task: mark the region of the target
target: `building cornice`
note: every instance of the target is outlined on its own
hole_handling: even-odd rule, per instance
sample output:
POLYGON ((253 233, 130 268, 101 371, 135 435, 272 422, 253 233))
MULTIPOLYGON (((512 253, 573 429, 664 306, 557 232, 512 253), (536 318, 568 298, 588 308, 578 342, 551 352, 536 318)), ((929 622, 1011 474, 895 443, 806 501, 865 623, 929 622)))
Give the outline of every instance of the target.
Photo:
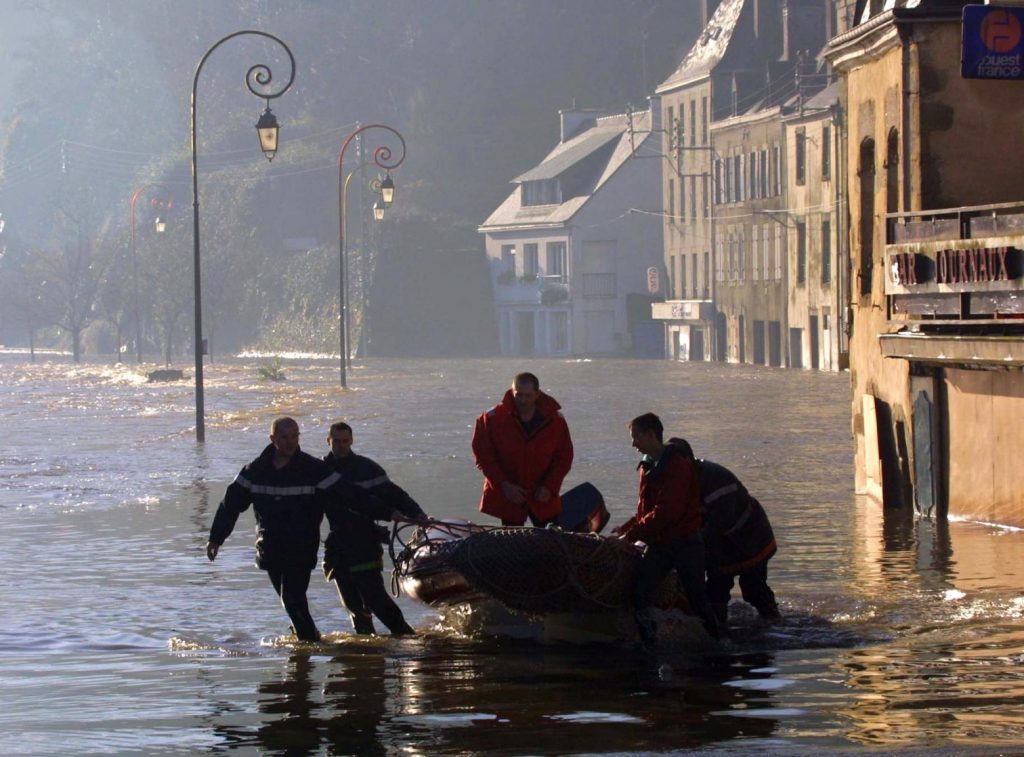
POLYGON ((871 18, 865 23, 831 40, 825 52, 825 57, 836 70, 845 73, 867 62, 880 59, 891 50, 900 45, 900 37, 892 10, 871 18))

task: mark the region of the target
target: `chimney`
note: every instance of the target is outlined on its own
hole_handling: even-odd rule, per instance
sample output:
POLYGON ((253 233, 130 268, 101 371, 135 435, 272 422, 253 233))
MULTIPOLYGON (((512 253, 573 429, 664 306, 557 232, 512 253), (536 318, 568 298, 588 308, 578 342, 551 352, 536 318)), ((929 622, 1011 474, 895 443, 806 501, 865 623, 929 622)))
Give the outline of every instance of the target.
POLYGON ((602 114, 600 111, 581 109, 559 110, 560 122, 560 142, 564 143, 575 136, 580 132, 593 127, 596 123, 596 117, 602 114))
POLYGON ((650 129, 652 133, 657 134, 661 129, 662 118, 661 101, 661 96, 654 95, 647 98, 648 99, 650 114, 650 129))
POLYGON ((701 5, 701 15, 702 13, 701 27, 706 29, 708 23, 720 4, 721 0, 702 0, 701 5))

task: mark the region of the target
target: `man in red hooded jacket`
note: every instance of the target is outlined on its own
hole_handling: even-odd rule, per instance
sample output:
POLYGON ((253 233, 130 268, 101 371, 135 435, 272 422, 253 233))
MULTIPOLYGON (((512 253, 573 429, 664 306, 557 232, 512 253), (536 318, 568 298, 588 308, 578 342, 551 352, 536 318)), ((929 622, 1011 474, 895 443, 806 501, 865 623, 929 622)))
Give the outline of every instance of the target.
POLYGON ((642 455, 637 514, 611 532, 628 542, 643 541, 646 547, 635 574, 632 596, 638 631, 645 647, 653 645, 656 638, 656 623, 653 605, 655 593, 661 583, 674 567, 694 614, 698 616, 711 636, 718 639, 720 632, 718 622, 708 602, 705 585, 705 555, 701 532, 701 502, 697 471, 692 455, 686 456, 680 446, 663 443, 663 424, 655 413, 647 413, 633 419, 628 426, 633 445, 642 455))
POLYGON ((479 508, 481 512, 501 519, 503 525, 522 526, 528 517, 533 525, 542 526, 555 521, 561 511, 560 487, 573 461, 573 447, 567 423, 561 414, 559 403, 539 389, 539 379, 533 373, 520 373, 514 379, 502 402, 477 418, 472 441, 472 447, 477 467, 484 473, 484 484, 479 508))

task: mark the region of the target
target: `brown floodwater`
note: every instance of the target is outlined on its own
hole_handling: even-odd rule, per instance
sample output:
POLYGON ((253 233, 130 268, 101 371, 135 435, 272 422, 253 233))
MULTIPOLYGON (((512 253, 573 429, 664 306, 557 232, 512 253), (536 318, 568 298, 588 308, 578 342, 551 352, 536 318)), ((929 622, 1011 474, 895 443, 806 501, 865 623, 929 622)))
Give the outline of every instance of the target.
POLYGON ((72 365, 61 358, 29 364, 21 354, 0 354, 0 405, 5 439, 0 451, 0 741, 8 754, 179 752, 214 750, 299 754, 563 754, 927 752, 1005 753, 1024 746, 1024 533, 977 524, 933 522, 883 510, 854 496, 847 376, 737 366, 618 360, 370 360, 351 369, 349 391, 337 387, 337 365, 330 360, 285 360, 285 382, 260 382, 256 358, 206 366, 207 443, 196 446, 191 383, 147 384, 131 366, 72 365), (207 531, 224 486, 265 443, 271 418, 286 413, 300 420, 303 448, 320 455, 330 422, 344 417, 355 427, 355 449, 373 457, 435 517, 475 519, 480 480, 469 447, 474 417, 499 399, 514 372, 530 368, 562 406, 575 438, 576 460, 566 485, 591 480, 604 494, 616 524, 635 507, 637 459, 624 424, 648 409, 661 415, 669 433, 688 437, 697 453, 732 468, 769 511, 781 547, 769 570, 785 619, 769 626, 734 598, 730 641, 713 646, 685 629, 648 655, 625 643, 576 644, 548 639, 491 637, 402 596, 398 602, 420 636, 402 639, 353 637, 332 588, 315 573, 309 594, 313 612, 329 640, 313 647, 286 643, 287 620, 263 574, 252 566, 252 515, 246 512, 213 565, 202 555, 207 531))

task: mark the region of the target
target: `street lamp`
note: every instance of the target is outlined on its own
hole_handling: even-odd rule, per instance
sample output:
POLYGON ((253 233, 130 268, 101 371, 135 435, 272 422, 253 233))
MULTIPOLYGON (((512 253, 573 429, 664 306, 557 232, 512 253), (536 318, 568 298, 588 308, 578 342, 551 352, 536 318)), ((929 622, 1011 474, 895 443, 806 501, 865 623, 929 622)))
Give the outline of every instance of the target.
POLYGON ((390 184, 389 194, 393 199, 394 185, 390 175, 390 170, 400 165, 405 159, 406 147, 404 139, 400 133, 392 127, 381 124, 369 124, 358 128, 346 137, 340 149, 338 158, 339 180, 339 313, 340 357, 340 386, 347 389, 347 370, 348 354, 346 273, 345 236, 346 214, 345 210, 348 180, 344 175, 343 162, 345 152, 352 139, 364 131, 375 128, 383 129, 395 135, 401 144, 401 152, 397 159, 392 161, 392 149, 385 145, 378 146, 373 152, 373 163, 387 171, 387 176, 381 183, 382 199, 385 182, 390 184))
POLYGON ((374 219, 377 221, 383 221, 385 214, 385 206, 382 200, 379 200, 374 203, 373 210, 374 219))
MULTIPOLYGON (((147 189, 166 186, 160 183, 146 183, 139 187, 133 194, 130 200, 130 233, 132 258, 133 298, 133 304, 135 325, 136 353, 137 363, 142 364, 142 348, 141 321, 139 299, 138 261, 136 238, 135 205, 141 194, 147 189)), ((159 233, 163 233, 167 224, 158 217, 155 223, 155 230, 159 233)), ((162 203, 160 207, 169 207, 169 203, 162 203)))
POLYGON ((282 47, 289 57, 290 65, 290 78, 277 92, 261 91, 254 87, 254 83, 261 88, 266 88, 272 81, 272 70, 265 64, 255 64, 248 69, 245 79, 246 86, 254 96, 264 99, 267 105, 256 125, 261 148, 268 159, 272 160, 277 151, 279 126, 269 106, 270 100, 281 96, 293 83, 295 75, 295 60, 290 49, 276 36, 258 30, 242 30, 225 36, 209 48, 198 63, 193 80, 191 102, 191 155, 194 219, 194 327, 195 363, 196 440, 201 443, 205 441, 205 423, 203 383, 203 365, 204 343, 202 332, 200 243, 200 224, 197 163, 197 121, 196 112, 198 79, 203 66, 210 55, 222 44, 235 37, 246 35, 256 35, 272 40, 282 47))

